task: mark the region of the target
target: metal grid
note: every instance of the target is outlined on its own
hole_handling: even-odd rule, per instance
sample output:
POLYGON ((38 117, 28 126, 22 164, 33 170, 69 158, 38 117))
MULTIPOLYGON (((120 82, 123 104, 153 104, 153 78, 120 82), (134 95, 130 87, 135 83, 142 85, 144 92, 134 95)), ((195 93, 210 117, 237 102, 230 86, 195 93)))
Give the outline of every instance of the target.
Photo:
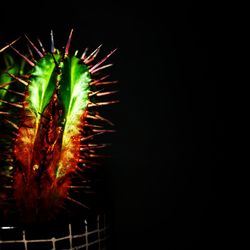
POLYGON ((68 224, 67 233, 65 236, 59 237, 55 237, 52 232, 52 237, 50 238, 29 239, 27 236, 27 231, 23 230, 19 230, 20 236, 17 232, 15 227, 1 227, 0 236, 0 250, 16 250, 14 249, 23 250, 30 250, 34 249, 39 250, 76 250, 80 249, 85 250, 107 250, 106 242, 108 237, 108 227, 106 223, 105 215, 98 215, 95 221, 90 224, 87 219, 82 222, 82 225, 75 227, 74 224, 68 224), (15 238, 16 239, 9 239, 10 235, 15 238))

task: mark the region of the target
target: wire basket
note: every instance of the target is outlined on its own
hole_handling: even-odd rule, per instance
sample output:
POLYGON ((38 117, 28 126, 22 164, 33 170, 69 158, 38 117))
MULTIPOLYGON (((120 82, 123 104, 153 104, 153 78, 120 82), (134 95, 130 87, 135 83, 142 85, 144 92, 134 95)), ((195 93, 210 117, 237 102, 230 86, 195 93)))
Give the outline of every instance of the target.
POLYGON ((79 219, 79 221, 65 225, 63 225, 56 229, 53 227, 48 226, 47 228, 34 228, 22 229, 18 227, 4 226, 0 227, 0 250, 62 250, 75 250, 79 249, 86 250, 108 250, 109 227, 107 224, 105 215, 97 215, 97 216, 86 218, 88 219, 79 219))

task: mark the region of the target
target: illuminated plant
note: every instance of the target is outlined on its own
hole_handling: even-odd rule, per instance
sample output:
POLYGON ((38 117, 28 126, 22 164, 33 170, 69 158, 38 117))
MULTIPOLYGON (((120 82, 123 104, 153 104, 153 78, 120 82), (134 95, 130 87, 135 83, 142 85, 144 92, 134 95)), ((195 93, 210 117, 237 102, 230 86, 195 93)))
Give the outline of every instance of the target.
POLYGON ((46 51, 39 38, 36 46, 26 35, 29 51, 28 55, 22 53, 14 47, 18 39, 2 48, 5 66, 0 75, 0 187, 0 206, 4 214, 10 214, 16 207, 24 222, 34 222, 38 220, 48 220, 64 207, 67 200, 81 206, 87 206, 71 196, 71 189, 83 188, 78 179, 83 180, 85 171, 96 163, 96 159, 102 156, 98 153, 99 149, 105 147, 105 144, 92 143, 95 137, 106 132, 114 132, 104 125, 113 125, 110 121, 102 117, 98 112, 99 107, 118 102, 105 99, 116 92, 104 90, 115 82, 107 80, 109 76, 102 76, 101 72, 112 64, 103 65, 106 60, 113 54, 114 50, 98 62, 94 63, 101 46, 88 55, 86 49, 80 57, 77 51, 71 55, 70 49, 72 29, 63 52, 54 47, 53 33, 51 31, 51 46, 50 51, 46 51), (5 52, 10 50, 17 55, 5 52), (34 54, 38 55, 36 60, 34 54))

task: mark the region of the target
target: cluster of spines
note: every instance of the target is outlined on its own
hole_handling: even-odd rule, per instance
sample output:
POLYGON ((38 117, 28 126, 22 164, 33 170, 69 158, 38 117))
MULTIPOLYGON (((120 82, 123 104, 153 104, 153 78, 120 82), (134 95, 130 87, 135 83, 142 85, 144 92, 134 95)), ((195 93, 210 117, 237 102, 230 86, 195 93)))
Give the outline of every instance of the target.
MULTIPOLYGON (((95 143, 94 137, 110 132, 116 132, 112 129, 107 129, 107 125, 113 126, 113 123, 106 118, 102 117, 95 108, 108 105, 119 102, 117 100, 107 101, 97 101, 97 99, 115 94, 118 91, 106 91, 106 86, 115 84, 118 81, 108 81, 109 75, 101 77, 98 76, 102 70, 112 66, 112 64, 103 65, 106 60, 115 52, 115 49, 97 63, 93 64, 100 50, 101 45, 89 54, 87 53, 88 49, 86 48, 80 58, 82 63, 86 65, 91 75, 90 89, 89 96, 89 101, 86 110, 83 115, 83 122, 82 135, 80 139, 81 146, 80 149, 79 166, 73 174, 72 179, 76 178, 78 181, 72 182, 69 187, 69 189, 76 190, 88 189, 90 187, 85 183, 89 183, 81 173, 88 168, 93 168, 94 166, 99 164, 98 158, 106 157, 107 155, 100 154, 98 151, 108 146, 108 144, 95 143)), ((7 74, 12 81, 0 83, 0 90, 4 89, 15 97, 7 100, 3 98, 0 101, 0 116, 2 116, 1 121, 3 121, 5 128, 4 133, 9 132, 11 140, 5 139, 1 139, 1 157, 5 159, 5 163, 1 160, 1 165, 8 163, 8 169, 3 173, 11 180, 7 182, 6 188, 11 188, 12 180, 12 174, 15 169, 13 162, 13 153, 12 144, 19 128, 19 119, 21 119, 21 115, 27 104, 26 98, 27 94, 25 90, 28 88, 30 75, 28 74, 14 74, 7 70, 2 74, 7 74), (8 87, 15 84, 21 84, 22 86, 21 91, 8 87), (19 108, 20 112, 17 111, 19 108)), ((40 39, 37 40, 39 47, 34 44, 27 36, 25 36, 28 42, 28 49, 29 55, 25 55, 15 48, 14 45, 19 38, 0 49, 0 53, 10 48, 16 53, 28 64, 32 67, 36 66, 37 61, 34 54, 36 53, 39 59, 43 58, 47 53, 40 39)), ((73 29, 71 31, 65 47, 63 58, 67 57, 69 53, 73 29)), ((67 199, 81 206, 86 207, 86 206, 82 201, 78 201, 68 195, 67 199)), ((55 50, 53 32, 51 32, 51 48, 49 53, 53 54, 55 50)), ((60 67, 57 63, 55 59, 56 66, 60 67)), ((79 53, 76 50, 75 56, 79 53)), ((0 137, 5 138, 4 134, 0 137)))

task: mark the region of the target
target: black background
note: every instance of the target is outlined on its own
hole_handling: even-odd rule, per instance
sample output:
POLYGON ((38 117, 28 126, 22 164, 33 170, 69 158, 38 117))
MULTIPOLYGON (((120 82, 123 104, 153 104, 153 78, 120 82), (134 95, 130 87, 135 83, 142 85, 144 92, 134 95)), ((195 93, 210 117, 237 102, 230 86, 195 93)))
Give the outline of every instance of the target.
POLYGON ((221 68, 222 54, 222 15, 220 6, 209 1, 178 1, 162 3, 151 1, 140 3, 124 1, 122 3, 77 1, 55 2, 37 2, 30 3, 6 3, 0 6, 0 46, 25 33, 33 37, 39 36, 43 41, 49 41, 50 29, 54 30, 56 46, 64 46, 70 29, 74 28, 73 46, 80 49, 87 46, 93 49, 102 43, 104 54, 115 48, 119 48, 110 61, 116 64, 111 70, 112 78, 119 80, 119 95, 120 103, 110 109, 108 116, 116 125, 117 133, 112 136, 113 146, 111 150, 112 156, 106 168, 105 176, 107 191, 107 203, 111 214, 113 231, 112 240, 114 250, 141 249, 211 249, 224 246, 222 198, 220 183, 222 178, 224 122, 223 117, 223 86, 218 76, 221 68))

